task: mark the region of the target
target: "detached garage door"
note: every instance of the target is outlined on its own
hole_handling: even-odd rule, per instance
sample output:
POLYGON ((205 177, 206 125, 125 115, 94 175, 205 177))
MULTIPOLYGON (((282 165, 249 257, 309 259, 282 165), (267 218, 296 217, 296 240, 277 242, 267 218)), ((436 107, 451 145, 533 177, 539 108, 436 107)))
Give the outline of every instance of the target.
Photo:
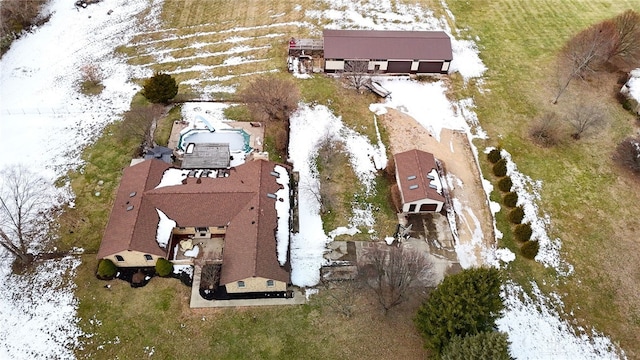
POLYGON ((442 69, 442 62, 420 62, 418 68, 418 73, 440 73, 442 69))
POLYGON ((427 212, 431 211, 432 212, 436 211, 437 207, 437 204, 422 204, 419 211, 422 212, 427 212))
POLYGON ((411 69, 412 61, 388 61, 387 72, 390 73, 410 73, 411 69))

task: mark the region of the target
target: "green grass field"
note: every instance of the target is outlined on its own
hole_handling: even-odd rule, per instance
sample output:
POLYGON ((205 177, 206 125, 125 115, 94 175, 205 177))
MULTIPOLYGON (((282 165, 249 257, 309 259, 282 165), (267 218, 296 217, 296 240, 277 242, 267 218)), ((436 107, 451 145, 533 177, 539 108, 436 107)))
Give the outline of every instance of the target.
MULTIPOLYGON (((589 83, 574 82, 557 105, 550 104, 557 86, 555 58, 558 50, 571 35, 592 24, 615 15, 627 9, 640 9, 640 1, 527 1, 513 0, 481 1, 448 1, 459 28, 467 28, 470 36, 478 36, 482 59, 489 69, 486 75, 486 87, 491 91, 475 96, 479 120, 492 138, 488 141, 475 143, 479 147, 500 145, 511 153, 520 170, 534 179, 543 180, 541 208, 551 216, 550 236, 562 238, 563 244, 562 254, 575 268, 575 275, 561 279, 553 290, 565 295, 566 310, 573 312, 580 325, 592 326, 608 335, 625 349, 631 359, 639 356, 640 304, 638 282, 640 272, 637 266, 640 247, 637 237, 638 222, 634 214, 640 210, 638 181, 614 166, 610 157, 613 149, 621 139, 633 133, 636 128, 633 116, 623 110, 614 99, 616 75, 597 79, 589 83), (526 134, 530 123, 536 116, 546 111, 564 112, 579 99, 596 97, 598 102, 606 107, 610 122, 609 128, 578 141, 568 138, 557 148, 543 149, 532 145, 526 134)), ((548 280, 548 284, 555 284, 555 275, 539 265, 518 259, 510 268, 513 277, 525 283, 529 279, 548 280)), ((505 215, 498 214, 498 226, 505 234, 504 244, 515 250, 505 215)), ((483 173, 490 174, 489 163, 483 161, 483 173)))
MULTIPOLYGON (((640 9, 640 0, 593 1, 575 0, 451 0, 446 2, 455 16, 455 26, 471 39, 477 36, 482 58, 488 68, 482 94, 453 74, 451 97, 474 97, 481 124, 491 139, 475 142, 479 149, 498 144, 510 152, 522 172, 543 182, 541 207, 552 218, 550 234, 563 240, 563 256, 575 266, 575 275, 556 281, 556 274, 540 265, 518 258, 509 268, 510 276, 525 284, 529 279, 546 280, 545 288, 563 294, 567 312, 573 312, 579 325, 593 326, 621 345, 632 359, 640 356, 640 314, 638 220, 640 189, 638 182, 614 167, 609 155, 619 140, 636 129, 633 117, 622 110, 612 97, 615 79, 605 78, 588 84, 574 83, 556 106, 550 104, 556 85, 554 58, 568 36, 591 24, 630 8, 640 9), (606 107, 612 123, 607 129, 577 142, 569 138, 556 148, 544 149, 534 146, 526 137, 529 122, 546 110, 565 112, 575 99, 595 93, 606 107)), ((61 220, 64 246, 83 246, 87 251, 77 277, 80 326, 91 335, 77 352, 79 358, 143 358, 154 352, 153 358, 218 358, 222 359, 343 358, 364 359, 396 355, 402 358, 425 358, 421 342, 410 321, 414 308, 407 306, 392 317, 378 316, 366 297, 360 298, 360 312, 352 319, 344 319, 325 306, 321 298, 306 306, 233 310, 189 310, 187 287, 172 279, 155 279, 144 289, 130 289, 127 283, 115 281, 109 290, 92 275, 98 263, 90 253, 97 250, 123 166, 127 165, 137 145, 115 139, 113 126, 106 129, 102 138, 85 152, 86 167, 69 177, 77 196, 76 207, 61 220), (399 336, 380 336, 381 328, 399 336)), ((251 77, 264 72, 285 70, 284 56, 288 37, 317 35, 317 28, 297 23, 305 20, 303 9, 325 8, 329 5, 313 1, 235 1, 232 6, 222 1, 166 1, 162 11, 163 29, 138 35, 128 46, 117 49, 132 64, 143 65, 157 71, 177 71, 176 79, 189 84, 180 88, 180 96, 197 95, 209 86, 243 86, 251 77), (232 56, 247 60, 235 65, 224 61, 232 56), (182 36, 167 39, 167 34, 182 36), (207 51, 205 58, 196 55, 207 51)), ((312 80, 299 82, 304 100, 329 105, 349 126, 376 140, 368 105, 374 99, 351 92, 320 76, 312 80)), ((505 214, 498 213, 498 226, 505 236, 500 245, 516 249, 505 214)), ((157 140, 165 137, 170 123, 178 115, 174 113, 160 126, 157 140)), ((381 207, 378 223, 387 222, 393 209, 381 207)), ((440 3, 417 1, 444 15, 440 3)), ((247 112, 241 108, 229 111, 230 116, 245 117, 247 112)), ((385 193, 381 190, 372 202, 385 205, 385 193)), ((484 174, 490 174, 489 163, 480 159, 484 174)), ((347 197, 357 193, 357 189, 343 189, 347 197)), ((381 177, 376 187, 384 190, 386 180, 381 177)), ((339 226, 344 217, 328 220, 339 226)), ((353 177, 345 176, 345 184, 353 183, 353 177)), ((339 212, 348 213, 347 204, 339 212)))

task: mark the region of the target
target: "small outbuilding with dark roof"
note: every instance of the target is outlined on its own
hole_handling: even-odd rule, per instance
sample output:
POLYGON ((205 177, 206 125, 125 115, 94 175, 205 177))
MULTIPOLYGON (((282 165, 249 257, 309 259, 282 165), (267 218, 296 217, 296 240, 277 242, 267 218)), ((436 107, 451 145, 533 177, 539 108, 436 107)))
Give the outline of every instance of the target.
POLYGON ((439 173, 439 166, 433 154, 415 149, 394 155, 396 175, 396 179, 400 192, 402 204, 402 213, 440 212, 444 206, 445 200, 442 189, 442 185, 439 173))
POLYGON ((325 72, 353 71, 354 68, 363 68, 370 72, 424 74, 447 73, 452 59, 452 49, 450 36, 442 31, 390 31, 368 30, 323 30, 324 46, 325 72))

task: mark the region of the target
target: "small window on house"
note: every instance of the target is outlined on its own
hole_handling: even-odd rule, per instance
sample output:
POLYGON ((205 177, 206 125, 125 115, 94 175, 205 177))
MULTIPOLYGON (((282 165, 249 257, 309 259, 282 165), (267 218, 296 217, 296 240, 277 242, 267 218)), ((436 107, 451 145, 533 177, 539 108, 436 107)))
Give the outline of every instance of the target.
POLYGON ((151 255, 147 254, 144 255, 146 261, 152 261, 153 259, 153 257, 151 255))
POLYGON ((245 282, 243 281, 239 281, 238 280, 237 285, 240 288, 244 288, 245 286, 245 282))
POLYGON ((409 188, 410 190, 417 189, 419 186, 416 184, 409 186, 409 188))
POLYGON ((411 204, 409 207, 409 212, 414 212, 416 208, 416 204, 411 204))
POLYGON ((274 280, 267 280, 266 283, 267 287, 273 287, 274 285, 274 280))
POLYGON ((123 256, 119 255, 115 255, 115 257, 116 261, 121 262, 125 261, 124 260, 123 256))

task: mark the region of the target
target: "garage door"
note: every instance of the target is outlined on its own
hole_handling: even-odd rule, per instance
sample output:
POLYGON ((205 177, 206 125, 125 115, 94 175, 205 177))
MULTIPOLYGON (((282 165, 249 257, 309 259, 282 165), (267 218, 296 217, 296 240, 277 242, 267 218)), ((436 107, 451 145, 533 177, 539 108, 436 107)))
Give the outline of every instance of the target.
POLYGON ((390 61, 388 62, 387 71, 389 73, 410 73, 411 69, 412 61, 390 61))
POLYGON ((420 212, 425 212, 432 211, 430 212, 436 211, 437 207, 437 204, 422 204, 420 208, 420 212))
POLYGON ((420 62, 418 68, 418 73, 440 73, 442 69, 442 62, 420 62))

